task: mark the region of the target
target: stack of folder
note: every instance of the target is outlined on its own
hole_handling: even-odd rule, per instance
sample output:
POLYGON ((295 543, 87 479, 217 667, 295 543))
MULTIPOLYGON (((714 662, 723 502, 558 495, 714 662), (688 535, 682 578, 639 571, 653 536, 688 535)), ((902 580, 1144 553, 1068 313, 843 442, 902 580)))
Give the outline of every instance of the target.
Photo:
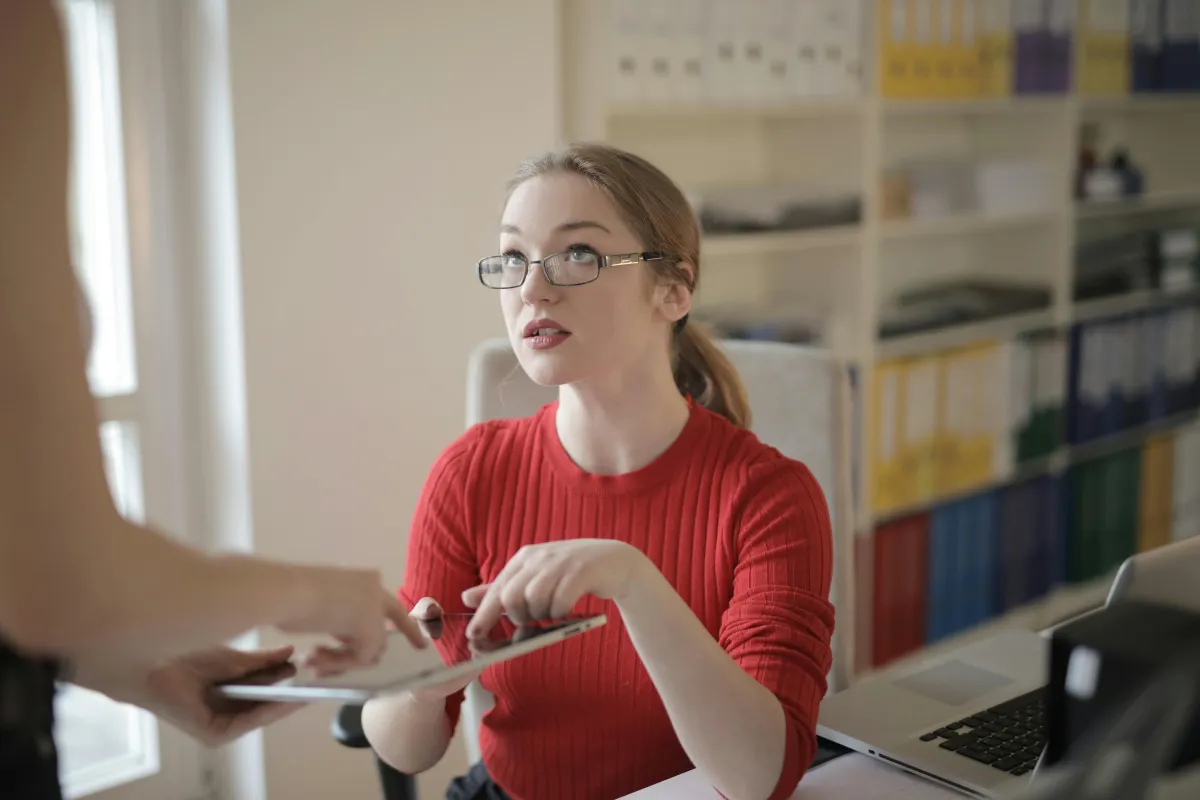
POLYGON ((1052 333, 1027 335, 1014 341, 993 341, 924 355, 883 361, 876 365, 874 387, 868 409, 868 431, 872 468, 871 508, 875 514, 889 514, 978 489, 1009 477, 1019 464, 1050 455, 1060 446, 1065 383, 1064 340, 1052 333))
POLYGON ((1200 309, 1192 305, 1136 313, 1113 318, 1075 324, 1070 331, 1070 344, 1067 425, 1068 438, 1071 443, 1082 443, 1194 409, 1200 402, 1200 309))
POLYGON ((1042 597, 1061 584, 1093 580, 1111 573, 1127 556, 1200 533, 1200 422, 1189 416, 1200 410, 1200 306, 1181 305, 1078 323, 1064 336, 1052 330, 877 364, 866 428, 873 467, 871 506, 880 523, 855 556, 869 589, 857 601, 870 609, 869 663, 875 667, 1042 597), (1134 435, 1122 449, 1097 456, 1075 446, 1160 422, 1144 439, 1134 435), (1058 452, 1066 456, 1065 472, 1046 458, 1058 452), (1035 475, 1010 483, 1024 464, 1035 475))
POLYGON ((609 61, 610 100, 620 103, 764 104, 801 101, 821 97, 853 98, 863 92, 862 62, 867 4, 862 0, 610 0, 610 31, 596 33, 605 39, 604 48, 609 61))
POLYGON ((878 526, 871 537, 862 537, 856 560, 863 580, 869 575, 869 589, 858 594, 859 608, 869 607, 868 635, 862 645, 864 664, 877 667, 1046 596, 1061 585, 1099 579, 1111 574, 1127 556, 1200 534, 1200 422, 1158 435, 1120 452, 1071 465, 1065 473, 1043 475, 962 498, 878 526))

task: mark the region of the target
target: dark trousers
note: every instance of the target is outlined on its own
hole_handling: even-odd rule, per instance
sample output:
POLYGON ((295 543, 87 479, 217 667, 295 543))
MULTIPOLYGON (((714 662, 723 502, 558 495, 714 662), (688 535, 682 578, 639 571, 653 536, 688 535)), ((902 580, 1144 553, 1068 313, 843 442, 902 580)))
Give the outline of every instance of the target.
POLYGON ((0 730, 0 796, 6 800, 62 800, 57 771, 57 759, 52 740, 47 736, 33 736, 0 730))
POLYGON ((447 789, 446 800, 510 800, 507 794, 495 784, 483 763, 479 762, 472 766, 466 775, 455 778, 447 789))

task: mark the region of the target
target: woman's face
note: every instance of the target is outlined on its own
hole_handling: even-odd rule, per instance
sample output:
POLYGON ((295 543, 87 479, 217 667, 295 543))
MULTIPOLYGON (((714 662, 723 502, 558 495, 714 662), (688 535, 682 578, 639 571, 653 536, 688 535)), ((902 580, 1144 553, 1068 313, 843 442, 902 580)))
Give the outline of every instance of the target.
MULTIPOLYGON (((601 268, 597 279, 584 285, 560 286, 548 282, 540 264, 531 264, 522 287, 499 290, 508 335, 524 371, 539 385, 560 385, 627 372, 666 356, 670 324, 685 313, 691 298, 679 299, 687 293, 653 281, 644 262, 601 268)), ((511 194, 501 221, 500 253, 521 255, 531 261, 566 252, 568 261, 589 262, 592 253, 603 255, 641 253, 646 247, 629 229, 605 194, 578 174, 553 173, 525 181, 511 194)))

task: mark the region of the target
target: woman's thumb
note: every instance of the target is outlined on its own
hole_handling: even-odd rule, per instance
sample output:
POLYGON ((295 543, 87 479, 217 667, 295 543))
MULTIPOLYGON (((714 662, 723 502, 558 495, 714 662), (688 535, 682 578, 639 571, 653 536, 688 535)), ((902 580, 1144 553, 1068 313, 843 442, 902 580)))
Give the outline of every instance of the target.
POLYGON ((425 597, 418 601, 410 613, 410 616, 422 620, 428 620, 440 618, 443 614, 443 609, 437 601, 430 597, 425 597))

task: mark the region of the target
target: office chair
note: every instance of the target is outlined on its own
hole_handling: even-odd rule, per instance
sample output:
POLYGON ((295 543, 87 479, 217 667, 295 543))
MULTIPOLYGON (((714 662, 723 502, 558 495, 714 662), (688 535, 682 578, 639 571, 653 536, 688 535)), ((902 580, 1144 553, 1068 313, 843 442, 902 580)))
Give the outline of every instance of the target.
MULTIPOLYGON (((339 744, 356 749, 363 749, 371 747, 363 731, 361 719, 362 705, 343 705, 332 720, 331 729, 333 737, 339 744)), ((380 778, 385 800, 417 800, 416 781, 414 777, 400 772, 384 762, 376 755, 374 757, 380 778)))
MULTIPOLYGON (((834 533, 834 579, 830 597, 838 611, 839 625, 833 641, 834 660, 829 679, 830 692, 847 687, 853 664, 853 565, 852 561, 853 507, 850 472, 850 389, 845 367, 825 350, 773 342, 725 340, 720 343, 747 386, 752 416, 751 429, 763 442, 806 464, 827 496, 834 533)), ((556 388, 536 386, 521 369, 507 338, 483 341, 470 355, 468 370, 467 426, 491 419, 526 417, 557 396, 556 388)), ((467 687, 461 717, 469 764, 481 759, 477 733, 483 716, 492 704, 492 696, 476 681, 467 687)), ((335 739, 350 746, 366 746, 358 719, 361 707, 345 706, 335 722, 335 739), (339 726, 349 734, 344 740, 337 732, 339 726)), ((407 799, 413 795, 387 794, 387 800, 407 799)))

